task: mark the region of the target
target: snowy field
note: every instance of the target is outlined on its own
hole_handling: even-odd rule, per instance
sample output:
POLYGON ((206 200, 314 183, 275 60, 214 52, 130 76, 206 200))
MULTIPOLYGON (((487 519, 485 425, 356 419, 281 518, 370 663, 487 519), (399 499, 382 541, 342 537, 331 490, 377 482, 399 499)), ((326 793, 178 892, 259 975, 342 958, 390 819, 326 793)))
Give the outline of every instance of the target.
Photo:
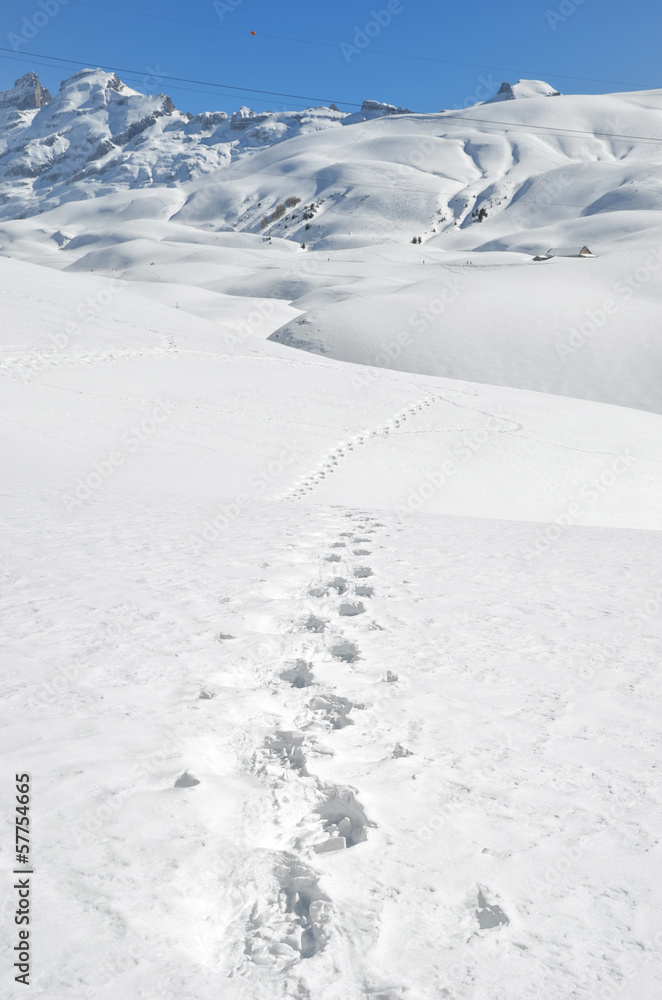
MULTIPOLYGON (((3 773, 33 775, 33 995, 58 1000, 647 1000, 659 992, 662 901, 659 886, 659 672, 662 632, 662 342, 662 236, 659 184, 649 173, 661 147, 533 134, 530 123, 557 125, 562 105, 573 128, 647 135, 657 129, 661 93, 563 99, 537 86, 469 112, 483 121, 519 121, 532 131, 500 134, 444 115, 364 114, 349 120, 334 111, 264 120, 217 118, 217 142, 180 161, 179 132, 208 126, 157 115, 140 150, 123 152, 90 179, 65 127, 59 139, 67 183, 29 179, 15 187, 0 220, 0 380, 2 386, 0 568, 3 591, 3 773), (526 193, 548 181, 550 157, 568 193, 535 198, 540 217, 521 212, 526 193), (532 261, 532 254, 569 243, 589 244, 596 258, 532 261), (164 149, 177 167, 197 166, 171 184, 153 172, 164 149), (260 220, 294 191, 302 203, 262 228, 260 220), (471 210, 491 198, 486 221, 471 222, 471 210), (395 161, 406 175, 392 185, 395 161)), ((78 75, 45 109, 20 113, 37 162, 60 112, 91 105, 71 120, 103 143, 157 101, 119 91, 100 74, 78 75)), ((3 850, 11 837, 13 787, 5 782, 3 850)), ((14 945, 12 897, 1 913, 3 937, 14 945)), ((4 971, 0 997, 21 995, 4 971)), ((6 885, 14 862, 3 852, 6 885)))

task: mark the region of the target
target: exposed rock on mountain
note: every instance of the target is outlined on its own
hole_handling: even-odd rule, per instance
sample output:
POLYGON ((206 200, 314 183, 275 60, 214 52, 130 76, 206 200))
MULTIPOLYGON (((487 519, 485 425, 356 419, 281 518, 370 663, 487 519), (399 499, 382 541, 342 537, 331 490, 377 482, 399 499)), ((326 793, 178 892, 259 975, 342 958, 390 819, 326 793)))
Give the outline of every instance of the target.
POLYGON ((51 95, 47 88, 42 86, 35 72, 29 72, 22 77, 16 80, 13 88, 0 92, 0 111, 11 109, 19 111, 37 109, 51 102, 51 95))
POLYGON ((488 104, 519 99, 550 96, 560 96, 560 92, 556 90, 548 84, 543 81, 535 80, 520 80, 515 84, 511 84, 507 82, 503 82, 499 90, 495 96, 484 103, 488 104))

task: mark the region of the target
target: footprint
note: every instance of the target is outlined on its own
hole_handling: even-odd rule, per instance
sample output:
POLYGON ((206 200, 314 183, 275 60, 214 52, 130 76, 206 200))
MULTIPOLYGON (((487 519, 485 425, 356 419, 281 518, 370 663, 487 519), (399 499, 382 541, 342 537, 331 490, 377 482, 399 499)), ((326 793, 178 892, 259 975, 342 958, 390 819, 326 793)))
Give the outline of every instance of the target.
POLYGON ((339 610, 339 615, 342 616, 353 617, 365 613, 365 606, 360 602, 352 603, 348 602, 340 605, 339 610))
POLYGON ((329 588, 336 590, 336 591, 340 597, 347 591, 348 587, 347 581, 343 577, 338 577, 328 583, 329 588))
POLYGON ((373 570, 368 567, 361 566, 354 568, 353 575, 356 578, 365 578, 369 577, 373 575, 373 570))
POLYGON ((185 771, 175 782, 174 787, 179 788, 177 787, 188 788, 200 784, 200 781, 189 772, 185 771))
POLYGON ((333 554, 325 557, 325 561, 328 562, 339 562, 341 561, 341 557, 339 555, 333 554))
POLYGON ((303 748, 305 741, 305 736, 301 733, 290 731, 276 731, 265 739, 265 749, 276 758, 276 762, 282 766, 297 771, 302 777, 308 777, 306 766, 306 758, 303 748))
POLYGON ((331 655, 335 658, 345 662, 351 663, 356 661, 359 657, 359 652, 357 647, 353 643, 346 641, 342 641, 331 647, 331 655))
POLYGON ((302 960, 309 959, 323 950, 328 940, 332 910, 330 900, 319 888, 317 874, 291 854, 283 853, 274 868, 275 887, 272 895, 254 905, 246 928, 245 943, 245 954, 252 963, 280 971, 302 960))
POLYGON ((325 797, 313 813, 321 818, 323 830, 328 839, 312 846, 315 852, 320 853, 353 847, 367 840, 367 828, 370 824, 363 808, 356 798, 353 789, 331 786, 325 789, 325 797))
POLYGON ((374 592, 373 588, 366 586, 356 586, 354 589, 354 593, 358 596, 369 598, 373 596, 374 592))
POLYGON ((199 700, 210 700, 216 697, 216 692, 205 687, 200 690, 198 697, 199 700))
POLYGON ((295 663, 280 673, 280 678, 288 682, 295 688, 302 688, 310 686, 314 683, 314 679, 312 669, 313 664, 302 659, 297 659, 295 663))
POLYGON ((346 543, 344 542, 337 542, 331 544, 331 548, 342 548, 346 547, 346 543))
POLYGON ((332 695, 320 695, 313 698, 309 703, 309 707, 320 719, 325 724, 330 724, 331 728, 335 730, 341 729, 354 724, 353 720, 347 717, 355 706, 349 699, 332 695))
POLYGON ((364 549, 356 549, 352 551, 355 556, 371 555, 369 554, 371 554, 370 550, 364 549))
POLYGON ((478 892, 476 915, 480 929, 489 929, 509 924, 509 919, 501 907, 496 904, 489 904, 481 889, 478 892))
POLYGON ((322 598, 328 596, 328 590, 322 587, 315 587, 308 590, 308 595, 315 598, 322 598))
POLYGON ((328 622, 311 614, 301 625, 302 630, 315 633, 323 633, 328 623, 328 622))

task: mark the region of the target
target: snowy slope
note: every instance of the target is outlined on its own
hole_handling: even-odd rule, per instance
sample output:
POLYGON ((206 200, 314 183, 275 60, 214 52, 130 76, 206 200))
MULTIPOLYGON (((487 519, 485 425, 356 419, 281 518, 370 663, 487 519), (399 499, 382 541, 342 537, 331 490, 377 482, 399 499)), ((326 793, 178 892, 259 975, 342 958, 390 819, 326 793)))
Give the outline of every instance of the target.
POLYGON ((215 232, 184 221, 186 193, 177 188, 111 194, 90 204, 74 202, 30 219, 0 224, 0 252, 78 274, 89 272, 131 282, 136 293, 223 323, 232 311, 238 323, 252 308, 244 299, 260 298, 273 320, 274 341, 348 362, 545 392, 662 412, 659 316, 662 305, 662 257, 653 245, 616 243, 604 255, 592 260, 555 259, 538 263, 523 254, 493 251, 463 253, 431 244, 424 246, 381 244, 347 250, 302 249, 294 240, 264 237, 255 232, 215 232))
MULTIPOLYGON (((146 493, 172 466, 187 470, 180 489, 207 497, 262 496, 253 478, 284 448, 288 464, 280 470, 276 492, 326 503, 408 507, 431 511, 548 522, 576 498, 581 506, 572 523, 644 528, 662 528, 658 497, 662 469, 659 443, 661 417, 632 410, 460 382, 424 378, 316 359, 263 342, 288 307, 260 311, 261 299, 243 300, 243 316, 257 314, 253 322, 238 324, 228 303, 226 321, 197 318, 134 295, 128 282, 58 274, 16 261, 0 261, 5 342, 0 355, 6 406, 14 411, 3 434, 9 460, 26 487, 36 488, 52 469, 54 487, 76 500, 74 486, 92 458, 103 461, 136 416, 160 405, 167 409, 129 481, 134 491, 137 474, 146 493), (603 476, 614 481, 609 489, 590 490, 590 480, 603 476)), ((102 485, 101 494, 125 490, 125 471, 119 468, 102 485)))
MULTIPOLYGON (((61 1000, 75 991, 103 1000, 145 995, 182 1000, 371 996, 433 1000, 442 995, 548 1000, 627 981, 627 1000, 653 994, 658 977, 659 898, 649 873, 660 809, 654 795, 656 666, 659 659, 659 532, 662 473, 659 416, 602 404, 351 365, 263 342, 268 330, 225 326, 112 287, 112 280, 2 260, 3 467, 7 469, 0 554, 6 588, 3 755, 7 770, 33 773, 35 841, 35 995, 61 1000)), ((6 938, 12 914, 8 905, 1 914, 6 938)))
POLYGON ((414 115, 374 101, 365 102, 361 112, 350 116, 326 108, 258 115, 244 107, 231 116, 219 111, 190 117, 176 110, 166 96, 141 96, 110 74, 85 69, 63 83, 60 92, 40 109, 0 111, 0 182, 4 219, 37 214, 64 202, 88 199, 127 189, 175 187, 187 196, 178 218, 193 225, 285 236, 321 248, 421 237, 445 248, 545 251, 552 245, 589 244, 600 253, 615 242, 659 244, 662 197, 658 178, 662 147, 659 125, 661 91, 593 96, 561 96, 539 80, 503 86, 500 100, 437 115, 414 115), (288 197, 301 199, 293 211, 275 212, 288 197))
POLYGON ((296 112, 256 113, 245 107, 231 115, 224 112, 202 113, 194 116, 179 112, 166 95, 145 96, 125 85, 115 74, 83 69, 64 82, 54 98, 36 110, 17 110, 26 106, 25 95, 35 87, 32 73, 18 81, 15 90, 5 92, 0 109, 0 194, 3 218, 36 214, 63 201, 86 199, 121 189, 158 185, 171 186, 216 169, 246 151, 302 134, 340 124, 344 114, 325 108, 296 112))
POLYGON ((512 249, 544 253, 551 245, 586 244, 600 253, 616 240, 631 243, 644 237, 651 243, 659 242, 662 191, 659 181, 662 142, 618 137, 622 134, 660 139, 659 118, 662 96, 658 91, 635 95, 539 97, 509 102, 506 110, 501 103, 437 115, 396 115, 292 140, 257 153, 247 168, 240 162, 191 184, 191 193, 178 219, 209 228, 236 227, 258 232, 262 221, 288 194, 300 197, 304 207, 269 226, 268 233, 298 239, 320 248, 360 245, 370 241, 404 241, 418 235, 437 246, 455 249, 512 249), (488 214, 479 222, 481 208, 488 214))
POLYGON ((504 82, 495 96, 482 103, 486 104, 523 99, 552 96, 560 96, 560 93, 543 81, 535 80, 521 80, 514 84, 504 82))
MULTIPOLYGON (((518 254, 482 253, 463 258, 426 251, 424 266, 415 267, 420 280, 366 294, 359 290, 340 301, 311 308, 271 336, 279 342, 351 362, 580 397, 662 413, 662 339, 659 322, 662 311, 662 252, 656 251, 617 253, 595 260, 556 259, 538 264, 518 254)), ((421 251, 408 257, 421 265, 421 251)))
MULTIPOLYGON (((327 108, 299 114, 187 116, 98 72, 84 71, 46 105, 7 107, 0 170, 7 196, 0 225, 0 459, 5 476, 0 505, 0 577, 4 629, 0 752, 6 774, 32 773, 34 834, 33 995, 48 1000, 450 1000, 652 999, 659 983, 662 900, 652 873, 658 851, 659 667, 661 648, 662 413, 660 339, 659 145, 533 131, 536 125, 657 135, 661 93, 567 98, 534 81, 520 81, 505 99, 461 113, 419 116, 375 103, 353 121, 327 108), (597 258, 532 262, 531 250, 588 242, 597 258), (114 147, 90 162, 84 156, 110 140, 114 147)), ((0 911, 4 939, 14 943, 13 898, 7 892, 0 911)), ((2 816, 12 816, 11 784, 4 783, 2 816)))

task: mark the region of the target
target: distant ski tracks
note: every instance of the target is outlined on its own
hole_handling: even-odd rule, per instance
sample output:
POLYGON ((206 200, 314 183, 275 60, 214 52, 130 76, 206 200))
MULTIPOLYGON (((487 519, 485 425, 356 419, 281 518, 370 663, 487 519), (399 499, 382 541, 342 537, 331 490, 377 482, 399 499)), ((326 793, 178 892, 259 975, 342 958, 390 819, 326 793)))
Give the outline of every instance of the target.
MULTIPOLYGON (((405 431, 405 423, 435 403, 444 403, 474 412, 501 422, 505 427, 497 433, 519 433, 523 426, 517 422, 447 398, 441 395, 426 395, 403 408, 383 423, 366 429, 343 441, 327 452, 319 462, 315 470, 277 499, 302 499, 337 469, 341 460, 348 458, 351 452, 379 438, 385 438, 397 432, 405 431)), ((452 427, 444 426, 426 428, 419 433, 468 433, 476 429, 469 426, 452 427)), ((417 433, 412 427, 411 433, 417 433)))
MULTIPOLYGON (((323 456, 313 471, 276 499, 302 499, 337 469, 341 460, 349 457, 349 453, 379 438, 384 438, 395 432, 405 432, 404 423, 434 403, 444 403, 500 422, 505 425, 496 434, 517 434, 520 440, 527 440, 543 446, 579 454, 600 456, 613 459, 620 457, 620 453, 593 449, 583 449, 555 442, 542 440, 522 433, 523 425, 516 420, 454 400, 445 395, 427 393, 413 403, 403 408, 383 423, 364 430, 342 441, 323 456)), ((47 356, 36 351, 13 355, 0 352, 0 377, 4 375, 14 381, 37 385, 57 391, 127 402, 148 404, 155 401, 146 398, 121 396, 54 384, 28 376, 66 365, 90 365, 96 363, 114 363, 136 358, 168 359, 177 356, 207 357, 221 361, 237 357, 233 355, 176 348, 172 339, 168 337, 168 346, 139 351, 131 350, 117 350, 106 352, 85 352, 74 355, 53 351, 47 356), (28 360, 32 352, 33 361, 28 360)), ((244 356, 252 360, 294 367, 321 367, 325 362, 291 360, 260 356, 250 351, 244 356)), ((224 412, 220 407, 177 400, 172 403, 174 409, 181 408, 213 412, 224 412)), ((418 432, 451 433, 470 433, 478 428, 466 426, 437 426, 418 432)), ((448 392, 473 397, 472 391, 449 388, 448 392)), ((388 378, 388 370, 384 369, 384 376, 388 378)))

